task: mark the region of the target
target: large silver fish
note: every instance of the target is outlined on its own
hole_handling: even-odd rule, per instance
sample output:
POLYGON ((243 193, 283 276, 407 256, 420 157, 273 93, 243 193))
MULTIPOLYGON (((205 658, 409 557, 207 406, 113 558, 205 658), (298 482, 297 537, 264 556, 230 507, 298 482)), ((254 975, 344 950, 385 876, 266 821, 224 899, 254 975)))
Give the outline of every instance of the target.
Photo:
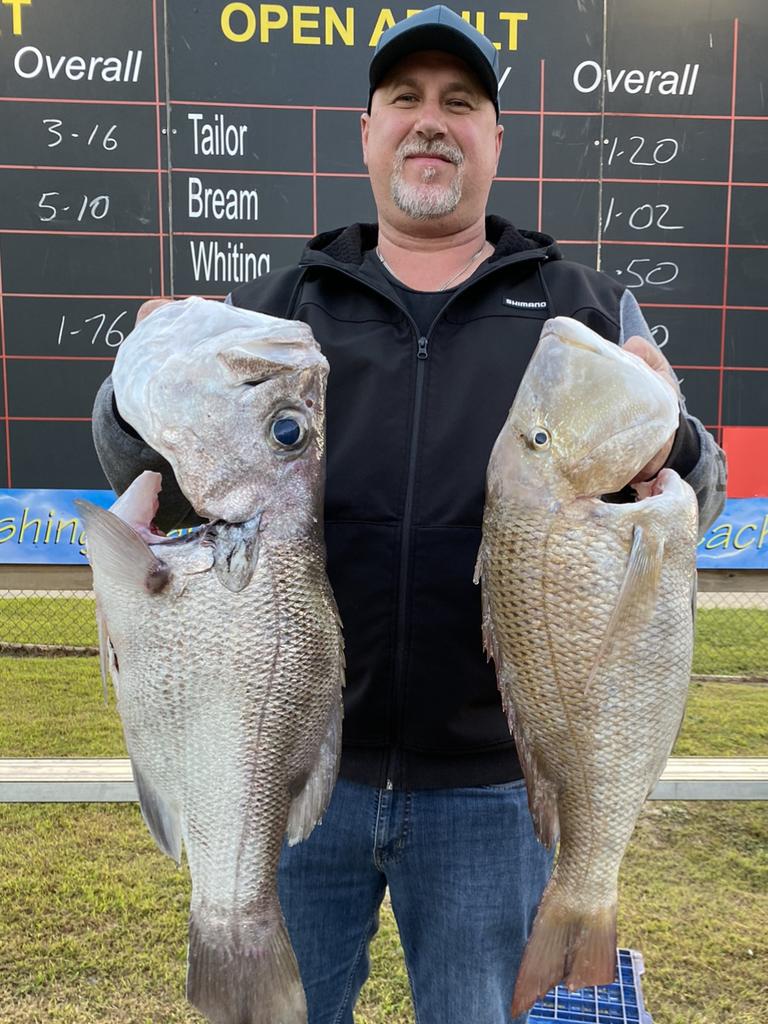
POLYGON ((558 861, 539 908, 517 981, 511 1014, 521 1014, 552 986, 563 981, 570 989, 613 982, 615 969, 617 881, 619 867, 644 800, 662 772, 683 716, 692 656, 697 504, 693 491, 673 470, 663 469, 652 486, 639 486, 641 501, 611 505, 599 497, 622 489, 658 452, 678 424, 678 396, 643 361, 568 318, 548 320, 490 459, 478 577, 482 576, 485 644, 494 659, 503 702, 518 746, 537 834, 549 846, 560 836, 558 861))
POLYGON ((181 488, 199 514, 212 522, 173 542, 157 536, 151 524, 160 487, 159 473, 142 473, 110 511, 81 504, 103 640, 145 821, 161 849, 178 861, 184 844, 192 879, 187 986, 189 1000, 216 1024, 305 1024, 305 996, 277 897, 276 874, 282 842, 305 839, 323 813, 336 778, 341 730, 342 643, 336 607, 325 572, 322 515, 324 471, 324 397, 328 365, 306 326, 195 299, 162 307, 143 321, 122 345, 113 376, 118 408, 144 439, 171 462, 181 488))

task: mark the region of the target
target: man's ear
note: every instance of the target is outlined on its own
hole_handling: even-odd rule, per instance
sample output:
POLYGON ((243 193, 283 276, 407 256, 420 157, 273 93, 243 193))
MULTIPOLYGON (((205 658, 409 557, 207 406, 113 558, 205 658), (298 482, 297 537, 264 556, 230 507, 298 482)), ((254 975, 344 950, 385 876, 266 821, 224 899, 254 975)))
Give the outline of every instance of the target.
POLYGON ((498 163, 502 149, 504 130, 504 126, 499 124, 498 123, 496 134, 496 172, 498 169, 498 163))
POLYGON ((361 115, 361 141, 362 145, 363 161, 366 167, 368 166, 367 158, 368 128, 370 119, 370 115, 366 112, 361 115))

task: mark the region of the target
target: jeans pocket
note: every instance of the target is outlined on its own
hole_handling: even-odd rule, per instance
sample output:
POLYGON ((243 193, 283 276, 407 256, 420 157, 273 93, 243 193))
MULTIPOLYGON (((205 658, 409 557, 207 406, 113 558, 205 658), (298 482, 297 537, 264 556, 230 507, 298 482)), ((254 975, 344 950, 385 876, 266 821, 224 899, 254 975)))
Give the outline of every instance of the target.
POLYGON ((484 785, 473 788, 482 792, 501 792, 518 790, 525 788, 525 779, 522 778, 498 784, 484 785))

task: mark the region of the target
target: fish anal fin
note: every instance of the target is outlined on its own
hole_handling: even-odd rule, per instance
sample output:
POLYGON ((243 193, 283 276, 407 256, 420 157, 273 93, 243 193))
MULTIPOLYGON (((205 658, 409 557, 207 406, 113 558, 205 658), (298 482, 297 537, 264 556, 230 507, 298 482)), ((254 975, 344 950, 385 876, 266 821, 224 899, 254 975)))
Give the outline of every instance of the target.
POLYGON ((584 987, 612 984, 616 975, 616 906, 603 908, 591 913, 579 913, 565 908, 552 898, 549 889, 542 899, 517 977, 511 1010, 512 1018, 524 1013, 540 998, 556 985, 563 983, 571 990, 584 987))
POLYGON ((532 742, 522 721, 515 711, 514 705, 509 694, 509 667, 506 667, 500 688, 510 730, 514 738, 527 789, 529 807, 537 836, 540 842, 548 848, 552 848, 559 835, 559 819, 557 797, 555 788, 542 770, 532 742))
POLYGON ((151 785, 132 759, 133 774, 139 798, 141 812, 149 831, 160 849, 179 864, 181 860, 181 825, 179 812, 151 785))
POLYGON ((584 697, 588 694, 617 637, 621 632, 637 628, 648 622, 654 611, 663 562, 664 540, 651 529, 641 524, 635 524, 631 547, 620 589, 597 654, 584 687, 584 697))
POLYGON ((341 745, 342 711, 341 700, 335 701, 330 715, 326 733, 320 746, 315 764, 300 792, 294 797, 290 806, 286 832, 288 844, 294 845, 308 837, 325 812, 337 777, 341 745))
POLYGON ((247 922, 232 920, 231 935, 224 934, 223 924, 208 934, 194 910, 190 919, 186 998, 211 1021, 231 1024, 306 1024, 307 1016, 306 1001, 295 956, 285 927, 281 920, 261 924, 257 921, 250 929, 247 922), (255 934, 249 943, 246 937, 250 931, 255 934))
POLYGON ((127 589, 143 589, 152 594, 158 593, 164 589, 170 577, 170 569, 164 561, 156 557, 150 548, 132 527, 110 511, 80 499, 74 499, 85 528, 87 553, 95 575, 108 580, 115 586, 127 589))

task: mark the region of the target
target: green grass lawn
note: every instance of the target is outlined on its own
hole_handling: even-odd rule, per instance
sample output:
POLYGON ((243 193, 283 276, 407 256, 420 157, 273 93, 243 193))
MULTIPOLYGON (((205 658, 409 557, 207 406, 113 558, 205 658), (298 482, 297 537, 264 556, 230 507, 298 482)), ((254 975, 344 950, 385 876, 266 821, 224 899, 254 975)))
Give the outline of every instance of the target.
POLYGON ((745 675, 761 675, 768 678, 768 611, 757 609, 702 609, 697 612, 696 625, 696 641, 693 666, 693 672, 702 674, 745 675))
MULTIPOLYGON (((202 1021, 185 1003, 183 995, 189 881, 186 868, 179 869, 155 848, 134 805, 0 805, 0 1020, 7 1024, 151 1024, 202 1021)), ((619 943, 643 951, 647 970, 643 985, 646 1003, 657 1024, 764 1024, 768 995, 768 804, 650 803, 644 810, 622 870, 619 943)), ((373 970, 360 1002, 357 1024, 413 1024, 406 978, 391 912, 385 905, 372 956, 373 970)))
POLYGON ((34 644, 58 644, 70 646, 94 646, 98 645, 93 598, 78 598, 34 596, 35 597, 0 598, 0 642, 34 644))
MULTIPOLYGON (((203 1021, 186 1005, 183 994, 189 883, 186 867, 179 869, 156 849, 134 805, 0 805, 0 1022, 6 1024, 152 1024, 203 1021)), ((622 868, 619 943, 643 951, 647 972, 642 985, 655 1024, 765 1024, 768 994, 768 803, 647 803, 622 868)), ((113 696, 104 707, 96 658, 53 659, 0 657, 0 757, 49 756, 126 756, 113 696)), ((721 683, 693 684, 676 754, 683 756, 768 756, 768 687, 721 683)), ((414 1024, 395 923, 386 903, 373 949, 373 969, 358 1010, 357 1024, 414 1024)), ((742 616, 757 614, 706 609, 699 616, 696 671, 713 674, 742 672, 761 657, 758 641, 747 658, 742 616)), ((95 642, 81 640, 84 600, 65 603, 70 623, 50 627, 35 642, 95 642)), ((28 643, 34 608, 25 601, 14 627, 16 640, 28 643)), ((0 639, 8 640, 9 606, 0 600, 0 639)))

